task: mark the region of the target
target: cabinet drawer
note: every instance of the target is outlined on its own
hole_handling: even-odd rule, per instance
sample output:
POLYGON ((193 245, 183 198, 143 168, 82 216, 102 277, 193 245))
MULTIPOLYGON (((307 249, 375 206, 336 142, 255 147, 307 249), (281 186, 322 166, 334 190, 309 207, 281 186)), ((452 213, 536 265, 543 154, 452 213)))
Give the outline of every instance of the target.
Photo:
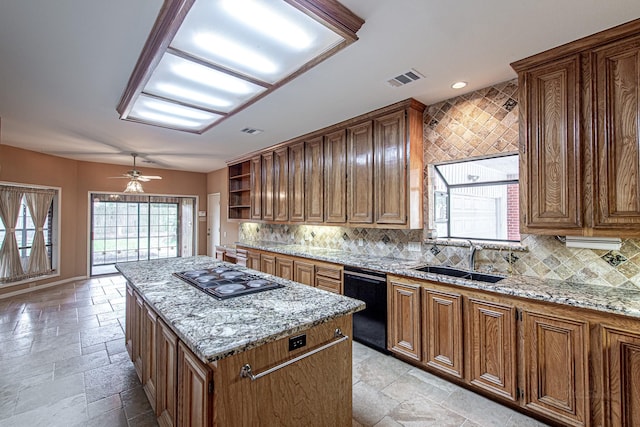
POLYGON ((339 294, 342 294, 342 281, 340 280, 331 279, 323 277, 316 276, 316 287, 327 291, 332 292, 339 294))
POLYGON ((321 266, 316 266, 316 276, 323 276, 321 277, 342 281, 342 270, 338 268, 321 266))

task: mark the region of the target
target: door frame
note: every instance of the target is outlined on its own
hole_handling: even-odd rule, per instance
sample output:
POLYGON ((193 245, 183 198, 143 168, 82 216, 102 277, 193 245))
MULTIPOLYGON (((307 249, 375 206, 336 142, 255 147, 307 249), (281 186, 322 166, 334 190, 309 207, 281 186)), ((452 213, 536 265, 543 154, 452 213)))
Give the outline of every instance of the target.
POLYGON ((221 192, 211 193, 207 195, 207 255, 215 258, 215 246, 220 245, 221 241, 221 192))

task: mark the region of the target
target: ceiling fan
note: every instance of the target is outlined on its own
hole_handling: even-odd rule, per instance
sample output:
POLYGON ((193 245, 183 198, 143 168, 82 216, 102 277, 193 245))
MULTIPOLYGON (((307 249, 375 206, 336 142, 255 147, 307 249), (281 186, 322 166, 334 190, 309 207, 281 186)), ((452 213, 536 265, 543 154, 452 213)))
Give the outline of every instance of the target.
POLYGON ((133 169, 128 171, 121 176, 113 177, 108 177, 116 179, 121 178, 125 178, 130 179, 123 193, 144 193, 141 182, 147 182, 151 180, 158 179, 163 179, 159 176, 144 175, 138 170, 136 168, 136 157, 139 155, 136 153, 130 153, 133 158, 133 169))

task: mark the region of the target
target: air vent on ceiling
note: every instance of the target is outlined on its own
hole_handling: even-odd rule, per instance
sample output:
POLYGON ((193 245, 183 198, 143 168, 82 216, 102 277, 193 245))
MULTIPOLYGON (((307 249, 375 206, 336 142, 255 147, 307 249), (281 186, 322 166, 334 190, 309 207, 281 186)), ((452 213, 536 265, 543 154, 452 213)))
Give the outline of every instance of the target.
POLYGON ((413 68, 408 71, 401 74, 387 81, 387 84, 393 87, 399 87, 410 83, 417 80, 424 78, 425 76, 413 68))
POLYGON ((247 127, 243 129, 240 131, 251 135, 253 135, 258 134, 262 132, 263 132, 263 130, 247 127))

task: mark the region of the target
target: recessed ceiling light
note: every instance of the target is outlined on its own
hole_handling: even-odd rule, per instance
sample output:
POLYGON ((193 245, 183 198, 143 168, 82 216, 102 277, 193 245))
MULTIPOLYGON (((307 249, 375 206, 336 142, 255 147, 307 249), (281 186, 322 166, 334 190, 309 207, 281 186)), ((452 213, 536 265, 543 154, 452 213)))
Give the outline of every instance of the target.
POLYGON ((453 86, 450 86, 454 89, 459 89, 463 88, 467 86, 467 82, 463 81, 458 81, 451 85, 453 86))

